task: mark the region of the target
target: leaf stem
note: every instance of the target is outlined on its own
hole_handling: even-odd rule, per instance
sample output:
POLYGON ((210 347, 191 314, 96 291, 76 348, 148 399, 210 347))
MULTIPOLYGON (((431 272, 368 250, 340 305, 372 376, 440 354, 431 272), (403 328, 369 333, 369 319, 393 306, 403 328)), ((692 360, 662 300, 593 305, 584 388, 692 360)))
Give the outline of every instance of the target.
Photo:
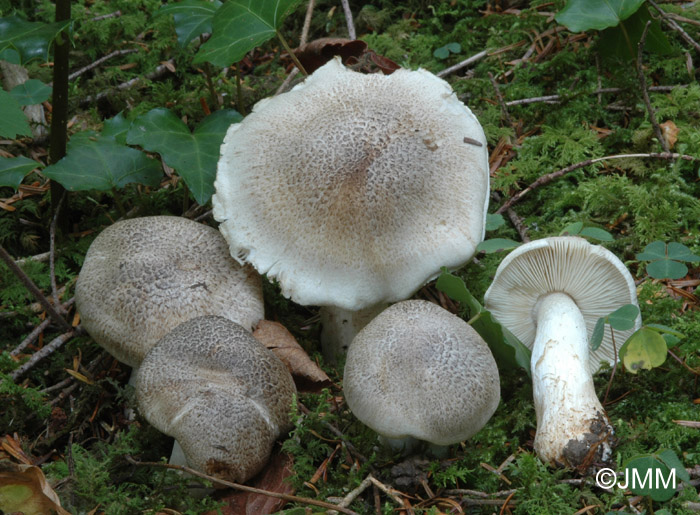
POLYGON ((289 55, 299 70, 306 76, 308 76, 308 74, 284 38, 279 30, 276 30, 276 33, 282 45, 289 55))

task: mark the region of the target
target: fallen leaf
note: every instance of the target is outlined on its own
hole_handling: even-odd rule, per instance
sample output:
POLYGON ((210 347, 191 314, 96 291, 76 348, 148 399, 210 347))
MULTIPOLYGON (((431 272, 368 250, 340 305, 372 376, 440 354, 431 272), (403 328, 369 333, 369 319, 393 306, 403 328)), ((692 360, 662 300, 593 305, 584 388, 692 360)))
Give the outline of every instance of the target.
MULTIPOLYGON (((225 503, 221 511, 222 515, 266 515, 280 511, 287 501, 265 495, 239 491, 235 491, 224 495, 219 499, 225 503)), ((287 479, 293 475, 293 457, 288 454, 274 453, 264 470, 253 480, 250 486, 272 492, 291 495, 295 490, 287 479)), ((204 515, 212 515, 217 512, 210 512, 204 515)))
POLYGON ((13 463, 4 459, 0 464, 0 508, 6 513, 20 512, 26 515, 42 515, 55 512, 59 515, 70 515, 70 513, 61 507, 58 496, 48 483, 43 473, 39 467, 30 465, 13 463))
POLYGON ((276 354, 288 368, 294 377, 299 391, 317 391, 330 384, 330 379, 306 353, 293 336, 281 323, 265 320, 261 320, 252 335, 276 354))
POLYGON ((14 458, 24 464, 31 465, 33 460, 25 454, 17 437, 16 433, 14 439, 11 435, 6 435, 0 439, 0 448, 8 455, 14 458))
POLYGON ((293 51, 307 72, 311 73, 336 56, 340 56, 343 64, 364 73, 373 73, 379 70, 386 75, 390 74, 401 66, 391 60, 372 51, 364 41, 339 38, 320 38, 301 46, 293 51))
POLYGON ((662 131, 662 136, 666 141, 668 145, 669 149, 673 149, 674 146, 677 140, 677 137, 679 130, 673 121, 670 120, 660 124, 662 131))

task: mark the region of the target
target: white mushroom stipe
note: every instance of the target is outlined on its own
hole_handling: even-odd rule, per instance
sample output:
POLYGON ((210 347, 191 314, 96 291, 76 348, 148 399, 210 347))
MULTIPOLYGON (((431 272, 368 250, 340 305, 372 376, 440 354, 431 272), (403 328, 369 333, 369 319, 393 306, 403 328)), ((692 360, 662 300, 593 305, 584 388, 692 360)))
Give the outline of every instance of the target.
POLYGON ((320 341, 324 342, 323 349, 324 360, 329 363, 334 363, 339 356, 344 356, 357 333, 362 329, 383 310, 388 306, 384 302, 371 307, 356 311, 351 311, 333 306, 321 306, 320 311, 320 317, 322 329, 320 341))
MULTIPOLYGON (((283 294, 301 305, 333 306, 352 312, 405 299, 441 272, 439 267, 458 268, 473 256, 477 244, 483 239, 488 198, 489 171, 487 142, 478 120, 454 93, 447 82, 424 70, 399 69, 390 75, 356 73, 334 58, 289 92, 259 102, 243 121, 230 127, 222 145, 212 201, 214 215, 234 257, 277 280, 283 294)), ((328 327, 324 333, 331 338, 343 333, 342 327, 328 327)), ((348 344, 351 333, 331 351, 324 352, 328 357, 348 344)), ((327 325, 344 318, 326 316, 327 325)))
POLYGON ((533 393, 538 426, 534 442, 534 449, 543 461, 573 466, 586 462, 587 453, 593 451, 603 462, 611 458, 613 430, 598 399, 588 367, 589 346, 585 322, 579 309, 568 294, 552 293, 544 296, 538 301, 534 311, 537 322, 537 330, 531 358, 531 368, 533 384, 533 393))
MULTIPOLYGON (((595 392, 592 375, 599 367, 600 361, 614 362, 615 352, 611 336, 607 330, 599 348, 591 353, 589 339, 598 320, 625 304, 637 304, 634 281, 622 262, 612 253, 581 238, 571 236, 546 238, 521 245, 503 260, 485 296, 485 307, 524 343, 532 349, 531 363, 534 400, 537 418, 537 429, 534 447, 541 459, 549 464, 586 469, 594 463, 610 460, 614 442, 613 429, 595 392)), ((618 347, 642 324, 639 316, 633 329, 615 332, 618 347)))

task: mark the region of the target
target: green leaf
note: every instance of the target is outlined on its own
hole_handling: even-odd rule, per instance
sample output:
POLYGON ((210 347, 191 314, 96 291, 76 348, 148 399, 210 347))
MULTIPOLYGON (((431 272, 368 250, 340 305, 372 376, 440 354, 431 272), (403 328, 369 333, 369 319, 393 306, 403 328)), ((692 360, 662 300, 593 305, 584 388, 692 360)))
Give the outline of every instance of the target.
POLYGON ((502 238, 495 238, 482 241, 477 246, 477 251, 481 251, 488 254, 511 249, 518 247, 521 244, 513 240, 502 238))
POLYGON ((559 234, 560 236, 565 235, 578 235, 581 231, 583 227, 583 223, 579 221, 580 222, 575 222, 570 224, 563 228, 559 234))
POLYGON ((700 257, 692 253, 689 248, 684 245, 680 243, 674 242, 669 242, 667 248, 668 258, 679 261, 692 262, 696 262, 700 261, 700 257))
POLYGON ((685 338, 685 334, 682 333, 672 328, 665 325, 651 323, 653 324, 646 324, 645 327, 654 330, 658 332, 672 335, 680 339, 685 338))
POLYGON ((45 101, 51 96, 52 90, 49 86, 36 79, 30 79, 10 90, 10 93, 20 105, 29 105, 38 104, 45 101))
POLYGON ((572 32, 581 32, 592 29, 600 30, 618 25, 623 20, 628 18, 638 10, 645 0, 569 0, 566 5, 555 17, 556 21, 564 25, 572 32))
POLYGON ((640 313, 639 309, 636 305, 630 304, 626 304, 616 310, 607 317, 607 321, 614 330, 625 331, 633 328, 640 313))
POLYGON ((0 52, 11 47, 19 53, 20 64, 25 64, 34 59, 48 60, 49 48, 56 36, 70 24, 70 20, 48 24, 36 22, 29 22, 17 16, 13 15, 8 17, 0 18, 0 52))
POLYGON ((132 123, 126 119, 121 112, 111 118, 105 121, 101 133, 101 137, 112 139, 118 143, 126 146, 126 139, 128 131, 132 123))
POLYGON ((621 22, 619 26, 607 29, 602 32, 598 43, 601 49, 605 49, 603 55, 605 59, 614 56, 625 59, 631 60, 635 59, 638 51, 637 46, 640 40, 647 22, 651 21, 644 49, 663 55, 672 52, 672 48, 665 35, 658 20, 652 19, 648 9, 643 7, 627 19, 621 22))
POLYGON ((449 55, 449 50, 445 47, 444 46, 438 48, 434 50, 433 55, 435 58, 440 59, 445 59, 450 56, 449 55))
POLYGON ((652 277, 658 279, 678 279, 684 277, 688 272, 687 266, 682 263, 668 259, 664 259, 651 262, 646 268, 647 273, 652 277))
POLYGON ((165 162, 176 170, 185 181, 197 202, 201 205, 205 205, 214 191, 214 182, 220 147, 227 130, 231 124, 239 122, 242 118, 240 114, 234 110, 224 110, 218 111, 207 117, 192 134, 186 126, 175 114, 165 108, 157 108, 136 119, 132 124, 127 136, 127 142, 132 145, 139 145, 149 151, 160 153, 165 162))
POLYGON ((671 469, 655 454, 637 456, 631 459, 625 464, 625 474, 623 478, 625 485, 634 493, 638 495, 649 495, 653 501, 665 501, 671 499, 676 492, 671 469))
POLYGON ((593 351, 597 350, 600 346, 602 342, 604 336, 605 324, 605 317, 600 317, 597 321, 591 336, 590 341, 590 350, 593 351))
POLYGON ((644 260, 648 260, 650 261, 660 259, 667 259, 666 248, 666 244, 661 241, 654 241, 646 246, 642 252, 636 255, 636 259, 641 261, 644 260))
POLYGON ((185 0, 178 2, 164 5, 159 9, 158 14, 162 14, 173 15, 175 27, 179 45, 184 47, 203 33, 212 33, 212 22, 214 18, 214 14, 223 3, 218 0, 211 1, 205 0, 185 0))
POLYGON ((500 214, 490 214, 490 213, 486 215, 485 231, 491 231, 495 230, 499 228, 505 224, 505 218, 500 214))
POLYGON ((8 61, 9 63, 18 65, 21 64, 19 55, 17 51, 11 48, 6 48, 0 52, 0 60, 8 61))
POLYGON ((594 227, 585 227, 580 231, 580 235, 586 237, 592 238, 601 241, 613 241, 614 239, 612 235, 607 231, 603 229, 594 227))
POLYGON ((671 469, 675 469, 677 478, 683 481, 689 482, 691 479, 686 469, 674 451, 667 449, 656 452, 658 458, 671 469))
POLYGON ((455 53, 460 53, 462 49, 460 44, 456 42, 452 42, 447 44, 446 43, 445 48, 450 51, 448 52, 455 53))
POLYGON ((641 328, 630 336, 630 337, 620 349, 620 358, 627 370, 631 373, 635 374, 641 369, 645 369, 649 370, 664 363, 667 355, 667 344, 663 337, 657 332, 645 327, 641 328))
POLYGON ((226 67, 241 60, 249 51, 273 37, 288 13, 299 4, 302 0, 229 0, 217 11, 213 21, 212 37, 200 48, 193 61, 195 64, 207 61, 217 66, 226 67))
POLYGON ((442 268, 442 272, 436 283, 436 288, 446 294, 451 298, 467 306, 472 318, 469 322, 472 326, 487 343, 501 369, 511 369, 516 366, 520 366, 530 375, 530 350, 518 340, 510 331, 495 320, 490 312, 484 309, 482 305, 470 293, 462 279, 448 272, 446 268, 442 268))
POLYGON ((43 170, 43 174, 60 183, 68 190, 73 191, 94 189, 103 191, 122 187, 129 183, 136 182, 152 186, 158 186, 162 173, 161 167, 158 161, 148 158, 143 152, 119 144, 111 138, 103 138, 91 139, 74 136, 69 143, 66 156, 55 164, 48 166, 43 170))
POLYGON ((28 173, 40 166, 38 162, 23 156, 13 158, 0 158, 0 186, 9 186, 16 189, 28 173))
POLYGON ((12 139, 14 139, 18 136, 22 136, 31 135, 31 130, 27 118, 19 105, 13 96, 9 93, 0 88, 0 136, 12 139))

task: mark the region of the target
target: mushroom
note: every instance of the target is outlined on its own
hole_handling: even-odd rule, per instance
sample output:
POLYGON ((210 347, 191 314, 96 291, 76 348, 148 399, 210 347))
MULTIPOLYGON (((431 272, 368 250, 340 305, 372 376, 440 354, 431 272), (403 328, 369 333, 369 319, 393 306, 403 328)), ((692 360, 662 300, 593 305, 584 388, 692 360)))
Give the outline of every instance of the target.
POLYGON ((291 374, 277 356, 254 338, 245 328, 223 317, 210 315, 193 318, 181 324, 161 339, 146 355, 137 373, 135 386, 139 410, 148 421, 160 431, 175 438, 181 447, 189 466, 204 473, 232 481, 243 482, 258 473, 268 460, 275 440, 292 428, 289 415, 295 398, 296 390, 291 374))
POLYGON ((500 397, 499 375, 495 361, 486 343, 469 324, 435 304, 420 300, 410 300, 397 303, 386 309, 358 333, 348 350, 343 381, 345 396, 349 407, 357 418, 382 436, 394 448, 410 447, 413 439, 426 441, 436 446, 444 446, 465 440, 477 433, 487 422, 496 410, 500 397))
POLYGON ((489 178, 487 143, 482 129, 475 116, 457 98, 447 82, 426 71, 399 69, 388 76, 361 74, 344 67, 337 58, 328 62, 290 92, 260 101, 243 121, 230 127, 222 145, 213 199, 214 215, 235 259, 253 264, 259 272, 278 280, 282 293, 299 304, 322 306, 324 355, 331 360, 346 348, 358 330, 390 302, 406 299, 421 286, 439 274, 441 265, 455 269, 470 259, 484 234, 489 178))
MULTIPOLYGON (((594 461, 608 461, 611 456, 614 431, 596 394, 592 378, 602 361, 614 364, 615 352, 611 335, 606 333, 598 350, 589 353, 589 338, 598 320, 625 304, 637 304, 635 284, 623 263, 611 252, 600 246, 592 245, 582 238, 568 236, 546 238, 522 245, 508 255, 499 266, 493 281, 485 295, 485 307, 507 328, 532 349, 531 365, 537 426, 534 448, 542 460, 551 464, 586 468, 594 461)), ((621 345, 642 324, 639 316, 634 329, 616 332, 617 344, 621 345)))
POLYGON ((86 255, 76 286, 76 303, 83 326, 94 340, 119 360, 133 367, 138 367, 146 353, 156 342, 179 324, 193 317, 210 314, 223 316, 251 330, 264 315, 261 279, 251 267, 242 267, 230 257, 226 243, 217 230, 184 218, 168 216, 138 218, 118 222, 102 231, 92 243, 86 255))

